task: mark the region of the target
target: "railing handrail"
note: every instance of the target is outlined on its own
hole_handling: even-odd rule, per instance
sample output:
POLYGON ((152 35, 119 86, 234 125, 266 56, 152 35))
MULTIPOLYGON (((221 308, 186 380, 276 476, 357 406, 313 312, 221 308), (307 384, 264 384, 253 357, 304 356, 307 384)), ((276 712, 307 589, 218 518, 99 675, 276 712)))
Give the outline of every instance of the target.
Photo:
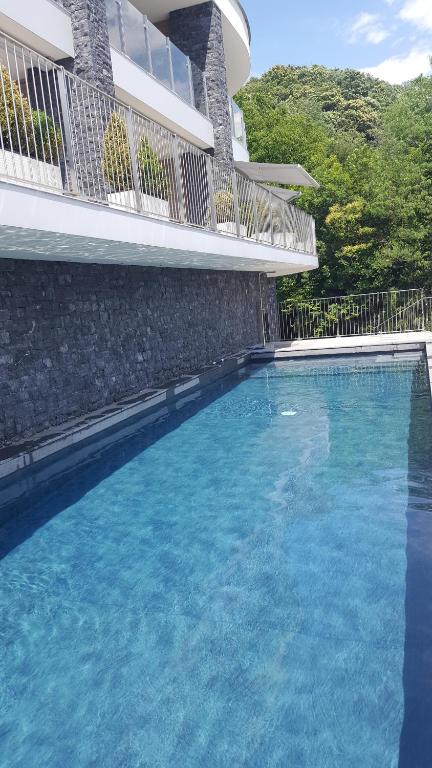
MULTIPOLYGON (((215 191, 231 198, 226 216, 223 210, 216 222, 212 213, 211 221, 201 213, 196 220, 184 219, 169 214, 168 218, 185 223, 218 230, 238 237, 315 255, 314 224, 312 217, 297 207, 283 201, 263 186, 244 177, 238 171, 230 170, 205 152, 153 120, 145 116, 95 85, 89 83, 2 32, 0 38, 4 40, 8 77, 31 107, 45 110, 45 88, 49 98, 58 102, 47 112, 53 127, 61 132, 61 160, 66 169, 67 192, 71 192, 70 184, 76 172, 74 165, 81 149, 90 153, 91 161, 87 172, 87 154, 79 169, 82 175, 97 176, 97 190, 104 190, 105 197, 88 190, 85 184, 71 191, 88 199, 107 202, 106 189, 113 185, 103 175, 101 148, 108 120, 114 115, 135 125, 129 126, 126 140, 130 148, 133 176, 137 206, 122 202, 117 204, 137 212, 146 212, 138 205, 138 198, 147 191, 137 189, 137 143, 146 136, 144 128, 148 126, 149 138, 154 140, 162 153, 169 147, 169 154, 158 155, 156 159, 170 157, 176 166, 177 194, 184 195, 178 175, 182 173, 181 162, 189 162, 188 157, 196 158, 186 170, 189 175, 186 182, 199 202, 189 200, 189 205, 197 206, 209 205, 213 212, 215 191), (91 103, 98 112, 99 123, 86 122, 85 114, 91 103), (34 78, 35 68, 39 71, 30 97, 29 79, 34 78), (21 60, 20 66, 9 62, 9 58, 21 60), (65 82, 67 93, 61 94, 61 82, 65 82), (71 121, 76 128, 72 135, 68 125, 71 121), (47 75, 57 71, 57 77, 47 75), (230 221, 236 224, 234 232, 230 221)), ((8 125, 9 137, 9 145, 24 166, 23 158, 34 157, 18 143, 18 151, 12 128, 8 125)), ((15 165, 12 173, 5 162, 0 173, 4 176, 16 178, 15 165)), ((49 187, 53 185, 28 178, 24 173, 20 180, 49 187)), ((185 201, 177 198, 175 210, 180 210, 185 201)), ((1 134, 0 158, 5 145, 1 134)), ((2 97, 2 77, 0 71, 0 101, 2 97)), ((175 170, 168 168, 171 183, 175 170)), ((154 174, 154 168, 150 167, 150 175, 154 174)), ((222 209, 227 201, 222 200, 222 209)))
POLYGON ((432 302, 432 297, 428 296, 423 296, 405 307, 404 307, 398 312, 393 315, 380 323, 376 328, 376 332, 379 333, 382 326, 393 323, 398 319, 402 318, 407 312, 413 309, 419 305, 424 305, 425 302, 428 301, 432 302))
MULTIPOLYGON (((409 289, 390 289, 386 291, 380 291, 352 294, 345 294, 322 297, 312 297, 308 299, 304 299, 299 301, 292 301, 290 306, 291 310, 295 306, 306 305, 312 302, 318 303, 339 300, 350 300, 359 298, 395 294, 403 294, 423 291, 424 289, 411 288, 409 289)), ((285 300, 288 302, 291 300, 285 300)))
POLYGON ((425 288, 411 288, 370 293, 346 295, 335 297, 318 298, 296 302, 279 303, 279 320, 282 340, 298 338, 327 338, 336 336, 373 335, 385 332, 402 332, 408 330, 421 330, 432 329, 432 299, 425 295, 425 288))

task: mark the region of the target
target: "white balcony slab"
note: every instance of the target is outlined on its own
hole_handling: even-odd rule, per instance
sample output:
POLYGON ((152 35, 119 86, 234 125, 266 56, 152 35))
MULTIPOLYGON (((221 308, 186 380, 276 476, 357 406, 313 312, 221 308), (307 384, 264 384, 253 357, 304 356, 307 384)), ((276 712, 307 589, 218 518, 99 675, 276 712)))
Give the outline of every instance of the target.
POLYGON ((1 0, 0 9, 0 27, 3 31, 46 57, 56 60, 74 56, 73 38, 70 17, 64 9, 50 0, 1 0))
POLYGON ((206 149, 214 146, 214 133, 211 121, 197 110, 188 104, 176 94, 122 53, 111 47, 111 54, 116 95, 120 100, 201 148, 206 149))
POLYGON ((0 181, 0 257, 62 261, 77 261, 82 262, 248 271, 266 273, 272 276, 292 274, 317 268, 319 260, 314 256, 187 225, 127 212, 106 205, 91 203, 64 195, 29 188, 18 184, 0 181))

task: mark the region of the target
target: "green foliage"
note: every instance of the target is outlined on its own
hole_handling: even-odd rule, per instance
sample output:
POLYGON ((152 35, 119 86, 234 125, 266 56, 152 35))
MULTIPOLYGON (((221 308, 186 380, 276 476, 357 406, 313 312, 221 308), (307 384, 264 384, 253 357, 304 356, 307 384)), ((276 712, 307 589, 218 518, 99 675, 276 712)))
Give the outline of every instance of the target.
POLYGON ((217 221, 220 222, 232 221, 234 218, 234 212, 233 208, 234 202, 234 197, 232 191, 228 189, 215 191, 214 199, 217 221))
POLYGON ((32 119, 35 144, 35 154, 40 159, 44 159, 49 163, 58 164, 59 160, 59 154, 62 147, 62 134, 60 128, 55 124, 53 120, 42 111, 32 110, 32 119))
MULTIPOLYGON (((131 158, 126 125, 124 118, 117 113, 113 113, 108 123, 104 136, 102 166, 104 177, 114 192, 128 191, 133 189, 133 178, 131 158)), ((156 153, 152 148, 147 138, 143 135, 139 142, 137 153, 137 161, 141 191, 151 196, 167 200, 169 192, 168 176, 156 153)))
POLYGON ((4 148, 11 151, 20 152, 26 155, 31 155, 34 151, 34 145, 32 127, 32 113, 28 99, 22 94, 18 83, 11 78, 8 71, 5 67, 0 66, 0 78, 2 90, 2 97, 0 100, 0 126, 4 148))
POLYGON ((51 163, 58 164, 60 151, 62 146, 62 137, 61 130, 45 112, 32 110, 29 101, 22 92, 18 82, 13 80, 5 67, 0 66, 0 78, 2 94, 0 101, 0 127, 4 149, 8 150, 51 163))
POLYGON ((327 69, 321 66, 303 67, 275 66, 260 78, 251 80, 236 97, 245 114, 251 159, 262 162, 301 163, 322 184, 319 190, 303 189, 298 205, 316 218, 320 269, 303 275, 281 278, 278 285, 279 297, 301 300, 317 296, 327 296, 396 288, 421 287, 432 288, 431 234, 432 230, 432 78, 421 77, 403 86, 394 86, 354 70, 327 69))

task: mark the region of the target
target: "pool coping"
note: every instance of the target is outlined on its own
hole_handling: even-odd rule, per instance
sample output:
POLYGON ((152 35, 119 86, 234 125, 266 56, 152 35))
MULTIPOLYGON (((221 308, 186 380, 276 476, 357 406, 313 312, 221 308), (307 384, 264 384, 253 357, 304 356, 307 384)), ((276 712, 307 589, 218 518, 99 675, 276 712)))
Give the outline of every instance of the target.
POLYGON ((0 480, 7 478, 48 458, 136 417, 173 403, 177 400, 245 367, 250 362, 265 362, 276 360, 334 356, 339 355, 422 351, 426 358, 432 399, 432 333, 412 333, 403 335, 395 334, 391 337, 351 337, 334 339, 273 343, 265 346, 247 349, 166 383, 164 387, 153 387, 86 415, 70 420, 58 426, 39 433, 32 438, 0 448, 0 480))
POLYGON ((34 437, 0 448, 0 480, 10 476, 58 453, 93 437, 137 416, 145 414, 150 411, 174 403, 178 398, 183 397, 243 368, 249 362, 250 350, 244 350, 239 353, 222 359, 202 368, 181 376, 177 379, 166 382, 165 386, 148 388, 135 395, 123 399, 91 413, 65 422, 60 425, 37 433, 34 437))
POLYGON ((345 337, 305 340, 295 340, 287 342, 276 342, 270 343, 260 349, 251 351, 250 360, 253 362, 267 362, 276 360, 303 359, 341 355, 412 352, 420 352, 424 353, 427 365, 431 398, 432 400, 432 332, 413 332, 345 337))

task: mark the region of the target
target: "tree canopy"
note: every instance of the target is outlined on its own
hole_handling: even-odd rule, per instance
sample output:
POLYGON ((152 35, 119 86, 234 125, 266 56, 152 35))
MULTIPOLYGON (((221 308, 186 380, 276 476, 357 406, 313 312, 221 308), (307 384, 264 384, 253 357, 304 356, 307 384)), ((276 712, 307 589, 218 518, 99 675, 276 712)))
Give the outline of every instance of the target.
POLYGON ((432 77, 420 77, 402 86, 395 86, 355 70, 328 69, 321 66, 303 67, 275 66, 260 78, 251 79, 238 95, 237 100, 245 115, 251 159, 255 161, 302 164, 321 184, 320 190, 301 189, 302 195, 297 204, 316 218, 320 268, 314 272, 279 280, 280 297, 304 298, 399 288, 424 287, 432 290, 432 77))

